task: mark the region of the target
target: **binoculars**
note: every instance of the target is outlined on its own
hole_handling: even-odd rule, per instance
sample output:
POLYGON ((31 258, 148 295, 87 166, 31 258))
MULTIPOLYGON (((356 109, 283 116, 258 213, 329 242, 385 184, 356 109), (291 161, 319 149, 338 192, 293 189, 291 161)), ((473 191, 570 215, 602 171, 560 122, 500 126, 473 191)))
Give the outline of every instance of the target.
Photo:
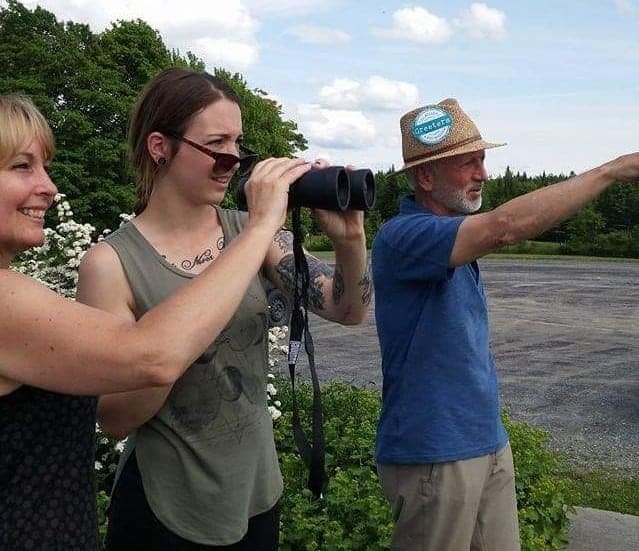
MULTIPOLYGON (((326 168, 311 170, 290 185, 288 208, 305 207, 336 211, 355 210, 367 210, 373 208, 375 201, 375 183, 372 171, 365 169, 348 171, 343 167, 334 166, 326 168)), ((247 205, 244 187, 249 178, 242 178, 238 184, 236 195, 238 209, 247 211, 247 205)))

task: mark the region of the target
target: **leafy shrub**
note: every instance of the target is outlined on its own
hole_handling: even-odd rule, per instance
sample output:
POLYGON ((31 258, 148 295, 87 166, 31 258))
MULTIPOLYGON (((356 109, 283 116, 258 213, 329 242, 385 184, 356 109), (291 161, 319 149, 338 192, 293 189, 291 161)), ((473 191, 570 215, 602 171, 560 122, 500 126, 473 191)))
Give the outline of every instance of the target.
POLYGON ((512 245, 507 246, 499 250, 498 253, 517 254, 534 254, 538 255, 547 254, 558 254, 560 247, 558 243, 539 241, 532 241, 524 240, 512 245))
MULTIPOLYGON (((384 550, 389 548, 393 525, 391 512, 377 479, 374 452, 375 431, 381 405, 379 392, 357 388, 341 383, 332 383, 323 387, 322 399, 324 411, 327 454, 326 465, 330 480, 327 496, 321 501, 315 501, 306 487, 307 472, 297 453, 292 437, 290 384, 282 380, 277 383, 284 413, 274 426, 285 484, 285 491, 282 501, 282 525, 281 542, 283 550, 384 550)), ((544 447, 549 437, 545 431, 514 423, 504 413, 504 421, 510 437, 517 474, 516 488, 518 501, 521 545, 524 551, 558 550, 565 544, 568 522, 564 496, 566 485, 556 477, 560 461, 544 447)), ((300 385, 298 402, 305 413, 311 411, 311 390, 309 385, 300 385)), ((307 422, 306 430, 311 433, 307 422)))
POLYGON ((559 458, 545 447, 550 437, 543 429, 534 428, 522 423, 513 423, 504 411, 502 418, 510 439, 515 466, 519 524, 522 550, 537 551, 561 549, 566 545, 569 522, 567 515, 567 485, 558 475, 561 465, 559 458))
POLYGON ((333 245, 330 239, 325 235, 309 235, 305 240, 304 244, 305 248, 309 251, 333 251, 333 245))
MULTIPOLYGON (((378 482, 374 457, 374 440, 380 405, 380 394, 339 383, 330 384, 323 388, 322 397, 325 419, 324 425, 327 445, 326 469, 330 478, 329 489, 323 500, 317 502, 306 488, 307 471, 298 455, 292 436, 290 384, 283 380, 277 383, 283 414, 275 425, 275 434, 286 489, 282 500, 282 520, 281 547, 282 551, 353 550, 381 551, 389 549, 393 526, 390 508, 378 482)), ((309 385, 300 385, 298 401, 304 412, 310 411, 312 398, 309 385)))

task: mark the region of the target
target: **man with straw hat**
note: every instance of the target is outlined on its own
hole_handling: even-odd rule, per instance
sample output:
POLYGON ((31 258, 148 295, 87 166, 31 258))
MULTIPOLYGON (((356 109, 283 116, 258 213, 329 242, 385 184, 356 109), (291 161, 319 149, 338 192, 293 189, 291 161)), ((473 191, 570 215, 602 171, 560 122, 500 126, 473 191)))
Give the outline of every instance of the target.
POLYGON ((475 125, 454 98, 413 110, 400 119, 405 173, 415 193, 401 200, 400 213, 381 228, 373 243, 372 260, 376 302, 376 320, 381 349, 384 381, 382 411, 378 429, 376 452, 380 481, 390 501, 396 520, 392 549, 440 551, 510 551, 519 549, 518 527, 512 455, 500 417, 497 380, 489 342, 487 306, 477 259, 503 246, 534 237, 571 216, 616 181, 639 181, 639 153, 623 156, 573 178, 513 199, 490 212, 467 216, 480 209, 484 182, 488 177, 484 164, 485 150, 503 145, 485 142, 475 125))

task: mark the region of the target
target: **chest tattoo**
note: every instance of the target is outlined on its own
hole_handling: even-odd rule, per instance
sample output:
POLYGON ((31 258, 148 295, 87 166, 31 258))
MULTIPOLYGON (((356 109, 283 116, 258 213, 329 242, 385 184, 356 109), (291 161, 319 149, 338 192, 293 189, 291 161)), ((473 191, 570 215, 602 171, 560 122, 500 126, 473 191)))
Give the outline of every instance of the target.
MULTIPOLYGON (((210 262, 217 256, 213 249, 214 248, 207 248, 202 252, 194 257, 193 260, 188 259, 182 260, 180 265, 182 269, 187 271, 191 270, 197 266, 201 265, 205 263, 210 262)), ((225 243, 224 237, 220 237, 216 243, 216 247, 218 253, 223 250, 225 243)))

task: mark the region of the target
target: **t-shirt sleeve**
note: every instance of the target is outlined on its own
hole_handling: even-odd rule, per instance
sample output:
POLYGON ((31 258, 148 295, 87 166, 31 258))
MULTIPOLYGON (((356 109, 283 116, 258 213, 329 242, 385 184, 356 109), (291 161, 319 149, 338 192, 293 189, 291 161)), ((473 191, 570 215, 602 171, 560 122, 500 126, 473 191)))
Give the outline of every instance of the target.
POLYGON ((391 222, 380 237, 388 253, 387 260, 395 265, 393 270, 399 279, 408 280, 442 280, 450 276, 454 270, 448 266, 459 227, 464 219, 464 216, 452 217, 445 217, 426 214, 417 214, 400 217, 391 222))

